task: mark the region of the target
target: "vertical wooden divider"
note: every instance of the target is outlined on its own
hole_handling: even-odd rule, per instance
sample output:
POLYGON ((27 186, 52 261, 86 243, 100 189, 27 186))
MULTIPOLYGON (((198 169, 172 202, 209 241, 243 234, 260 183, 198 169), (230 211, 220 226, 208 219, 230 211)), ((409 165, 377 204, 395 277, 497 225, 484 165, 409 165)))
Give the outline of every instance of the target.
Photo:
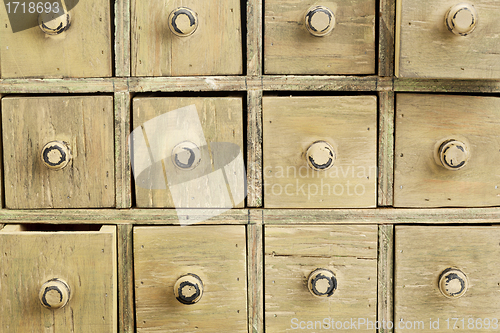
POLYGON ((115 0, 115 21, 114 19, 115 27, 115 77, 129 77, 131 72, 130 61, 131 56, 130 27, 130 0, 115 0))
POLYGON ((115 172, 116 204, 116 208, 131 208, 131 182, 132 178, 128 144, 128 136, 130 133, 130 128, 131 118, 130 114, 131 100, 131 93, 124 91, 126 92, 115 92, 114 98, 115 118, 115 172))
POLYGON ((379 76, 387 76, 389 77, 394 75, 394 62, 395 54, 394 50, 395 38, 395 6, 396 8, 395 0, 379 0, 380 4, 379 8, 380 12, 379 21, 379 40, 378 44, 379 52, 378 58, 379 62, 378 73, 379 76))
POLYGON ((263 288, 264 284, 263 259, 263 210, 249 210, 249 223, 247 226, 247 247, 248 303, 248 317, 249 333, 259 333, 264 332, 264 292, 263 288))
POLYGON ((130 333, 135 332, 135 320, 134 297, 133 257, 133 224, 118 224, 117 228, 118 238, 117 236, 118 256, 118 300, 119 314, 118 318, 119 324, 119 333, 130 333))
POLYGON ((393 176, 394 168, 393 164, 394 160, 394 120, 395 100, 393 91, 381 91, 379 94, 379 141, 378 164, 379 185, 378 192, 378 206, 393 206, 393 185, 394 181, 393 176))
MULTIPOLYGON (((379 225, 378 275, 378 314, 377 319, 379 323, 384 323, 393 322, 393 282, 394 260, 394 225, 379 225)), ((394 329, 389 329, 387 324, 385 330, 382 326, 378 333, 392 333, 394 329)))

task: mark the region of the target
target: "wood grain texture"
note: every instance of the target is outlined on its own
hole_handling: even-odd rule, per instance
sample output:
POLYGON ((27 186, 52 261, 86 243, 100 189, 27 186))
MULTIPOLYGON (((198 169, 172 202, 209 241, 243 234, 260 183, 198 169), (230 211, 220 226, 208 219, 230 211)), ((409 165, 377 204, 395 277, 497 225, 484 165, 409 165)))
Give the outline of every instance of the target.
POLYGON ((398 0, 401 14, 401 18, 398 24, 400 39, 398 63, 399 67, 398 77, 447 78, 462 78, 495 79, 500 78, 500 45, 497 41, 497 18, 500 11, 495 0, 480 0, 473 2, 478 14, 478 21, 476 29, 467 36, 458 36, 449 31, 445 25, 445 13, 454 5, 460 2, 453 0, 437 1, 429 0, 418 1, 406 0, 398 0))
POLYGON ((118 306, 119 314, 118 316, 119 320, 119 333, 131 333, 135 332, 135 319, 134 296, 133 257, 133 225, 129 224, 119 224, 117 227, 117 231, 118 263, 118 285, 119 291, 118 298, 119 308, 118 306))
POLYGON ((249 224, 247 227, 247 245, 248 253, 247 257, 248 267, 248 302, 249 328, 248 332, 253 333, 264 332, 264 292, 263 251, 264 253, 263 244, 263 224, 262 211, 255 210, 257 211, 251 211, 249 215, 249 224))
POLYGON ((132 94, 126 93, 115 93, 114 98, 114 111, 115 127, 114 136, 115 140, 114 144, 115 150, 115 168, 116 208, 130 208, 132 205, 132 192, 131 188, 132 176, 130 161, 130 156, 127 141, 131 128, 131 122, 130 115, 132 94))
POLYGON ((375 96, 358 96, 342 97, 263 97, 263 132, 264 174, 264 207, 272 208, 355 208, 376 206, 376 150, 376 131, 377 121, 376 116, 377 102, 375 96), (318 141, 325 141, 332 145, 337 156, 332 168, 318 172, 308 167, 305 153, 310 145, 318 141))
POLYGON ((500 98, 490 97, 408 94, 397 94, 396 113, 394 207, 430 207, 449 206, 453 207, 494 206, 500 204, 500 188, 498 166, 500 162, 500 140, 497 134, 499 120, 500 98), (453 138, 466 142, 472 157, 461 170, 447 170, 436 162, 434 155, 442 141, 453 138))
MULTIPOLYGON (((316 332, 327 327, 323 321, 325 317, 341 322, 355 318, 365 318, 375 323, 377 315, 377 226, 317 226, 313 227, 299 226, 289 227, 265 226, 265 318, 266 332, 294 332, 293 320, 312 322, 320 321, 320 327, 301 331, 316 332), (307 288, 308 275, 317 268, 329 269, 335 274, 338 284, 337 289, 331 297, 325 298, 314 297, 307 288)), ((375 329, 357 327, 358 332, 375 332, 375 329)))
POLYGON ((258 90, 249 90, 247 97, 248 118, 247 119, 247 172, 247 207, 262 207, 263 201, 263 196, 262 151, 262 91, 258 90))
POLYGON ((0 326, 1 331, 14 333, 31 332, 38 333, 68 331, 93 333, 97 331, 113 333, 117 330, 116 240, 116 226, 103 226, 99 232, 27 232, 6 228, 0 231, 0 246, 2 250, 0 261, 2 272, 0 279, 0 294, 2 301, 0 305, 0 312, 2 319, 0 326), (61 278, 68 283, 72 291, 70 300, 66 307, 54 311, 44 308, 40 303, 38 293, 43 283, 53 278, 61 278))
POLYGON ((305 15, 310 7, 319 3, 311 0, 269 0, 265 2, 264 23, 264 74, 375 74, 375 1, 369 0, 356 0, 322 1, 320 4, 329 8, 334 12, 337 24, 332 33, 323 37, 312 36, 305 27, 305 15))
MULTIPOLYGON (((378 230, 378 304, 378 321, 384 323, 394 322, 393 315, 394 308, 393 310, 394 266, 394 226, 390 225, 379 225, 378 230)), ((390 325, 383 325, 379 330, 380 333, 391 333, 395 330, 389 328, 390 325)))
MULTIPOLYGON (((242 98, 236 97, 191 98, 187 97, 138 97, 133 99, 133 129, 142 126, 147 137, 149 148, 152 152, 154 147, 170 153, 176 145, 186 140, 199 142, 195 140, 205 141, 209 145, 218 142, 227 142, 236 144, 240 147, 240 151, 244 155, 243 142, 242 98), (144 127, 145 122, 170 112, 194 104, 198 113, 198 119, 184 118, 180 112, 170 124, 170 132, 177 128, 185 128, 184 132, 176 132, 177 136, 183 135, 184 138, 168 136, 164 133, 148 133, 148 128, 144 127)), ((183 170, 175 169, 170 157, 164 165, 168 172, 164 171, 167 179, 163 178, 164 185, 170 179, 168 186, 164 189, 142 187, 136 182, 136 199, 137 207, 183 207, 175 204, 171 193, 172 187, 172 178, 176 181, 190 175, 183 170), (168 169, 170 164, 172 168, 168 169)), ((199 189, 191 196, 201 198, 204 194, 206 199, 201 199, 203 205, 211 202, 211 189, 208 185, 215 186, 222 185, 210 183, 205 187, 199 189)), ((204 155, 199 166, 208 168, 212 171, 216 170, 214 159, 204 155)), ((244 201, 233 203, 239 208, 244 206, 244 201)), ((221 208, 217 206, 202 206, 198 208, 221 208)), ((200 168, 195 168, 192 172, 200 172, 200 168)), ((140 158, 140 152, 136 152, 136 158, 140 158)), ((224 189, 216 193, 221 194, 224 189)), ((194 206, 186 206, 190 209, 194 206)), ((188 203, 182 202, 183 205, 188 203)))
POLYGON ((69 77, 112 77, 112 66, 111 23, 110 0, 102 0, 83 1, 74 6, 74 0, 65 0, 66 6, 75 8, 70 10, 71 20, 71 25, 68 30, 56 36, 47 37, 38 26, 38 17, 37 13, 24 15, 24 19, 32 21, 31 28, 13 33, 5 7, 0 7, 0 45, 2 78, 18 78, 41 77, 50 78, 69 77))
POLYGON ((113 98, 109 96, 60 96, 58 97, 3 97, 2 102, 2 110, 5 174, 5 196, 7 208, 80 208, 111 207, 115 205, 113 130, 113 98), (64 169, 55 171, 44 167, 41 158, 41 149, 45 144, 55 140, 67 142, 71 150, 72 160, 64 169))
POLYGON ((145 2, 138 0, 132 0, 131 28, 132 66, 132 76, 177 76, 200 75, 235 75, 242 74, 243 61, 240 0, 215 0, 208 2, 201 0, 157 0, 145 2), (170 12, 179 7, 186 7, 195 11, 198 15, 199 27, 190 37, 178 37, 171 33, 168 26, 168 19, 170 12))
POLYGON ((379 18, 378 22, 379 24, 378 67, 378 75, 389 77, 394 75, 394 65, 395 35, 396 1, 392 0, 380 0, 379 5, 379 18))
POLYGON ((262 44, 263 27, 262 23, 263 11, 263 0, 249 0, 246 2, 247 36, 247 75, 254 76, 258 76, 262 75, 263 43, 262 44))
POLYGON ((130 0, 115 0, 114 4, 115 12, 114 20, 115 26, 115 52, 114 56, 115 64, 115 76, 120 77, 126 77, 130 76, 131 70, 130 64, 131 54, 131 40, 130 27, 131 25, 130 0))
POLYGON ((185 227, 134 227, 134 255, 137 328, 137 332, 244 332, 248 332, 247 313, 246 243, 244 226, 189 226, 185 227), (201 300, 197 303, 190 305, 182 304, 175 299, 173 288, 178 278, 188 273, 195 274, 203 281, 204 290, 201 300))
POLYGON ((478 80, 456 79, 430 79, 396 78, 394 81, 394 90, 397 92, 432 92, 467 93, 496 93, 500 92, 500 81, 492 80, 478 80))
POLYGON ((424 329, 398 329, 397 324, 394 332, 429 332, 434 330, 429 329, 431 317, 435 321, 440 317, 439 332, 467 332, 474 331, 491 332, 497 330, 484 328, 479 329, 475 326, 477 318, 482 321, 486 318, 498 318, 500 311, 500 303, 497 296, 500 290, 499 267, 500 248, 499 244, 500 236, 499 226, 479 227, 462 226, 458 227, 445 226, 441 227, 423 226, 396 226, 395 247, 395 324, 403 319, 405 325, 408 321, 415 327, 414 321, 423 321, 424 329), (449 299, 443 296, 438 287, 439 278, 442 272, 450 267, 457 268, 466 274, 470 286, 462 297, 454 299, 449 299), (465 318, 465 327, 460 321, 456 326, 451 318, 465 318), (468 326, 468 318, 474 318, 474 325, 468 326), (449 326, 445 322, 450 317, 449 326))
POLYGON ((394 177, 394 124, 395 102, 395 94, 392 92, 379 92, 379 138, 378 161, 378 206, 393 206, 394 177))

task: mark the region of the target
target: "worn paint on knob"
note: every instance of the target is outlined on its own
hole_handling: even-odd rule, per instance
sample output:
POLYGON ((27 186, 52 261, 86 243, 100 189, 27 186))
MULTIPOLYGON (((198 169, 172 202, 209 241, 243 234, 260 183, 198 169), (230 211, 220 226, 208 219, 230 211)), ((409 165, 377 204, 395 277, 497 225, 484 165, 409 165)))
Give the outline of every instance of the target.
POLYGON ((201 161, 201 151, 199 147, 194 143, 189 141, 185 141, 180 143, 173 148, 172 155, 172 160, 175 166, 180 169, 185 170, 191 170, 197 167, 201 161))
POLYGON ((42 305, 47 308, 52 309, 58 309, 64 307, 68 302, 70 300, 71 292, 69 285, 64 281, 56 278, 48 281, 43 284, 40 290, 39 294, 39 298, 42 305))
POLYGON ((169 27, 172 33, 178 36, 182 37, 186 37, 192 35, 196 30, 198 26, 198 18, 197 13, 190 9, 185 7, 180 7, 171 12, 168 19, 169 27))
POLYGON ((46 144, 42 149, 41 154, 41 158, 44 165, 50 169, 55 170, 60 170, 67 166, 71 159, 71 152, 68 146, 65 142, 59 141, 53 141, 46 144))
POLYGON ((191 273, 183 276, 179 278, 176 282, 174 286, 174 293, 176 298, 180 303, 188 305, 194 304, 200 301, 202 297, 204 288, 202 280, 196 275, 191 273))
POLYGON ((465 274, 461 271, 453 268, 449 268, 442 273, 439 280, 439 288, 441 292, 445 297, 450 298, 458 298, 464 295, 468 288, 468 280, 465 274))
POLYGON ((458 170, 464 167, 467 163, 470 157, 470 153, 468 148, 465 143, 454 139, 443 142, 439 149, 439 156, 441 164, 443 167, 449 170, 458 170))
POLYGON ((307 150, 306 155, 308 166, 314 170, 320 171, 329 169, 333 166, 336 158, 336 155, 333 147, 328 142, 322 141, 318 141, 311 144, 307 150))
POLYGON ((453 33, 461 36, 465 36, 471 33, 476 27, 478 19, 478 15, 476 10, 472 4, 466 3, 459 3, 449 9, 445 16, 445 23, 447 28, 453 33))
POLYGON ((329 297, 333 295, 337 288, 337 281, 335 276, 333 272, 329 270, 320 268, 315 270, 309 275, 308 282, 308 288, 311 293, 312 294, 317 297, 329 297))
POLYGON ((71 22, 71 18, 69 12, 65 13, 61 15, 60 13, 55 13, 51 11, 50 13, 43 12, 39 14, 38 19, 39 27, 45 34, 50 35, 56 35, 60 34, 69 29, 71 22))
POLYGON ((312 6, 307 12, 305 16, 305 23, 306 27, 310 33, 314 36, 320 37, 328 35, 335 27, 336 23, 336 19, 334 13, 328 8, 324 6, 312 6))

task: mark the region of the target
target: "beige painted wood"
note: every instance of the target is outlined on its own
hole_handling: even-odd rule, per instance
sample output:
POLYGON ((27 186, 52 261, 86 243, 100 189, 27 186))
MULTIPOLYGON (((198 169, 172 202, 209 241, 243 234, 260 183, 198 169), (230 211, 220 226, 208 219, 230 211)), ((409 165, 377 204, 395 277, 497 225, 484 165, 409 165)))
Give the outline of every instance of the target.
MULTIPOLYGON (((111 13, 109 0, 89 0, 81 1, 69 11, 71 16, 71 25, 68 30, 56 36, 48 37, 38 26, 38 14, 27 14, 23 16, 27 24, 32 21, 31 28, 13 33, 5 7, 0 8, 0 44, 1 78, 12 78, 47 77, 55 78, 62 77, 112 77, 111 13)), ((72 7, 75 0, 67 0, 65 6, 72 7)), ((28 10, 28 2, 25 9, 28 10)))
MULTIPOLYGON (((265 332, 292 332, 296 331, 315 332, 322 330, 331 330, 332 321, 349 321, 349 326, 352 318, 364 318, 373 322, 377 321, 377 226, 348 226, 265 226, 265 332), (319 298, 312 295, 307 288, 308 275, 317 268, 329 269, 335 274, 337 281, 337 289, 332 296, 319 298), (311 321, 312 328, 306 329, 311 321)), ((358 332, 376 332, 376 329, 368 329, 365 325, 355 327, 358 332)))
POLYGON ((130 19, 130 0, 114 0, 115 12, 114 20, 115 34, 115 75, 119 77, 126 77, 130 76, 131 66, 130 60, 131 58, 130 19))
POLYGON ((319 2, 308 0, 267 0, 264 5, 264 74, 375 74, 375 0, 347 0, 331 1, 327 0, 319 2), (310 34, 305 25, 305 15, 312 5, 321 5, 327 7, 335 14, 336 26, 330 35, 322 37, 317 37, 310 34))
POLYGON ((394 125, 395 103, 395 96, 394 92, 379 92, 379 138, 378 161, 378 206, 393 206, 394 181, 394 125))
POLYGON ((76 208, 111 207, 115 205, 114 183, 113 112, 113 98, 109 96, 80 96, 32 97, 17 96, 2 98, 2 111, 5 177, 5 200, 7 208, 76 208), (63 170, 51 170, 44 166, 41 157, 41 149, 45 144, 54 140, 68 142, 73 159, 63 170))
POLYGON ((398 94, 396 98, 396 113, 394 203, 395 207, 428 207, 451 206, 455 207, 494 206, 500 204, 500 187, 498 166, 500 162, 500 141, 498 135, 500 99, 495 97, 456 96, 411 94, 398 94), (470 151, 470 158, 466 165, 459 170, 447 170, 436 162, 434 155, 443 141, 452 138, 465 142, 470 151))
MULTIPOLYGON (((198 142, 202 135, 209 145, 218 142, 226 142, 233 143, 239 146, 244 157, 243 140, 242 97, 201 97, 197 98, 185 97, 138 97, 133 99, 133 129, 142 126, 147 139, 150 151, 152 146, 161 148, 165 146, 165 152, 172 152, 174 147, 184 141, 188 140, 198 142), (167 133, 148 133, 148 129, 144 129, 144 125, 147 121, 183 107, 191 106, 195 106, 198 113, 198 119, 182 118, 183 113, 179 113, 175 121, 188 129, 183 134, 185 138, 169 137, 167 133), (197 126, 198 120, 201 129, 197 126)), ((192 172, 176 169, 170 157, 163 162, 169 171, 157 181, 159 185, 162 181, 166 189, 157 188, 151 189, 136 183, 136 202, 138 207, 174 207, 174 199, 171 193, 171 186, 173 181, 199 172, 200 168, 195 168, 192 172), (171 181, 167 182, 165 175, 171 181)), ((214 158, 208 160, 208 156, 203 155, 200 167, 209 167, 215 170, 214 158)), ((202 198, 200 194, 210 196, 209 187, 205 186, 198 189, 203 192, 192 193, 195 198, 202 198)), ((150 158, 139 154, 149 152, 135 152, 135 158, 150 158)), ((235 207, 240 208, 244 206, 244 201, 240 202, 234 202, 235 207)), ((214 198, 206 198, 200 201, 208 203, 214 198)), ((222 195, 226 188, 222 188, 218 193, 222 195)), ((201 205, 200 208, 210 208, 201 205)), ((212 206, 212 208, 221 208, 212 206)))
POLYGON ((478 14, 477 26, 475 30, 466 36, 459 36, 449 31, 445 24, 445 15, 451 7, 464 1, 450 0, 441 1, 425 0, 421 1, 407 0, 398 0, 399 11, 401 15, 396 27, 399 31, 398 51, 396 63, 399 68, 395 75, 399 77, 446 78, 463 78, 496 79, 500 78, 500 46, 497 42, 498 23, 497 19, 500 9, 497 2, 493 0, 480 0, 472 2, 478 14))
POLYGON ((266 208, 295 208, 376 207, 377 179, 376 171, 377 149, 377 100, 375 96, 340 96, 338 97, 264 97, 263 102, 264 195, 266 208), (309 167, 305 155, 308 147, 316 141, 327 141, 334 149, 336 158, 332 167, 326 170, 316 171, 309 167))
POLYGON ((0 328, 2 332, 73 332, 117 332, 117 286, 116 263, 116 226, 104 226, 98 231, 77 231, 45 232, 14 230, 8 227, 0 230, 0 246, 2 250, 0 261, 2 272, 0 279, 0 299, 0 314, 2 318, 0 328), (42 284, 53 278, 60 278, 67 282, 71 290, 70 300, 65 307, 53 311, 42 306, 38 294, 42 284))
POLYGON ((263 26, 262 22, 263 12, 263 0, 248 0, 246 7, 247 33, 247 43, 246 47, 247 57, 247 75, 254 76, 261 76, 263 67, 262 58, 263 60, 263 26))
POLYGON ((128 135, 130 134, 131 120, 131 103, 132 97, 130 93, 126 92, 121 92, 114 95, 114 107, 115 127, 114 136, 115 140, 114 144, 115 150, 115 169, 116 175, 115 179, 116 185, 116 204, 117 208, 130 208, 132 204, 132 191, 131 187, 132 181, 132 175, 130 161, 130 156, 127 141, 128 135))
POLYGON ((137 332, 150 332, 154 331, 171 332, 247 332, 247 308, 246 249, 245 226, 188 226, 186 227, 135 227, 134 232, 134 265, 137 332), (203 281, 204 289, 202 297, 198 303, 190 305, 181 304, 174 296, 174 284, 182 276, 189 273, 195 274, 203 281))
POLYGON ((201 0, 159 0, 149 1, 133 0, 132 5, 131 23, 132 71, 132 76, 178 76, 201 75, 221 75, 242 74, 243 61, 240 0, 216 0, 208 2, 201 0), (187 7, 198 14, 199 26, 191 36, 181 37, 174 35, 168 27, 168 18, 171 12, 179 7, 187 7))
POLYGON ((500 289, 500 275, 498 259, 500 255, 500 230, 497 226, 481 227, 462 226, 458 227, 412 226, 396 226, 395 243, 395 332, 428 332, 432 331, 447 332, 491 332, 499 330, 493 328, 492 320, 499 317, 500 303, 497 296, 500 289), (462 297, 454 299, 446 298, 439 290, 438 283, 441 273, 448 268, 457 268, 467 275, 469 287, 462 297), (397 329, 401 319, 406 326, 418 327, 419 320, 421 329, 397 329), (430 330, 430 317, 434 323, 439 318, 439 330, 430 330), (490 319, 490 329, 484 326, 486 318, 490 319), (451 318, 459 318, 458 323, 454 326, 455 321, 451 318), (474 320, 469 328, 469 318, 474 320), (449 326, 445 321, 450 317, 449 326), (484 325, 479 329, 480 321, 484 325), (464 324, 460 321, 464 317, 464 324))

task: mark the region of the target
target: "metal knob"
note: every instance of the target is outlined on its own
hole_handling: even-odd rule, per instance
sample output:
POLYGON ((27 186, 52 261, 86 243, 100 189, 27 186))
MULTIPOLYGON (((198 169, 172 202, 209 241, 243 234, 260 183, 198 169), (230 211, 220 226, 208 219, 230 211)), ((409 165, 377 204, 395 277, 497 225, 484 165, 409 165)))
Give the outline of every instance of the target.
POLYGON ((178 36, 182 37, 186 37, 192 35, 196 30, 198 26, 198 17, 196 13, 192 10, 188 8, 184 7, 179 7, 170 13, 168 21, 169 27, 172 33, 178 36))
POLYGON ((469 150, 465 143, 453 139, 443 142, 439 148, 439 152, 438 153, 441 164, 443 167, 449 170, 458 170, 464 167, 467 163, 469 159, 470 155, 469 150))
POLYGON ((201 152, 199 147, 194 143, 189 141, 185 141, 180 143, 173 148, 172 155, 172 160, 175 166, 180 169, 185 170, 191 170, 198 166, 201 161, 201 152))
POLYGON ((194 304, 198 302, 201 298, 203 294, 204 289, 202 280, 196 275, 191 273, 183 276, 179 278, 176 282, 174 286, 174 293, 176 298, 180 303, 188 305, 194 304))
POLYGON ((466 275, 462 271, 453 268, 449 268, 442 273, 439 280, 439 288, 441 292, 445 297, 450 298, 459 298, 465 294, 468 288, 468 281, 466 275))
POLYGON ((473 5, 468 3, 460 3, 455 5, 449 9, 445 16, 445 24, 448 29, 449 30, 456 35, 465 36, 471 33, 475 28, 477 24, 478 16, 477 12, 473 5))
POLYGON ((47 308, 52 309, 58 309, 64 307, 68 302, 70 298, 71 293, 69 285, 65 281, 56 278, 48 281, 43 284, 40 290, 39 294, 39 298, 42 305, 47 308))
POLYGON ((325 269, 317 269, 310 273, 308 280, 308 289, 314 296, 319 297, 331 297, 337 288, 337 281, 335 277, 334 273, 329 270, 325 269))
POLYGON ((65 142, 59 141, 51 141, 45 145, 42 149, 41 154, 41 159, 45 166, 53 170, 59 170, 64 168, 71 160, 71 152, 68 146, 65 142))
POLYGON ((317 141, 310 145, 306 152, 306 157, 309 167, 315 170, 319 171, 326 170, 332 167, 336 158, 336 155, 333 147, 328 143, 324 141, 317 141))
POLYGON ((47 35, 57 35, 69 29, 71 21, 71 18, 69 12, 63 14, 59 13, 61 12, 55 13, 51 10, 48 14, 44 11, 38 15, 38 21, 40 29, 47 35))
POLYGON ((335 28, 336 22, 335 16, 333 12, 328 8, 324 6, 312 6, 307 12, 305 16, 305 25, 309 32, 314 36, 320 37, 328 35, 335 28))

